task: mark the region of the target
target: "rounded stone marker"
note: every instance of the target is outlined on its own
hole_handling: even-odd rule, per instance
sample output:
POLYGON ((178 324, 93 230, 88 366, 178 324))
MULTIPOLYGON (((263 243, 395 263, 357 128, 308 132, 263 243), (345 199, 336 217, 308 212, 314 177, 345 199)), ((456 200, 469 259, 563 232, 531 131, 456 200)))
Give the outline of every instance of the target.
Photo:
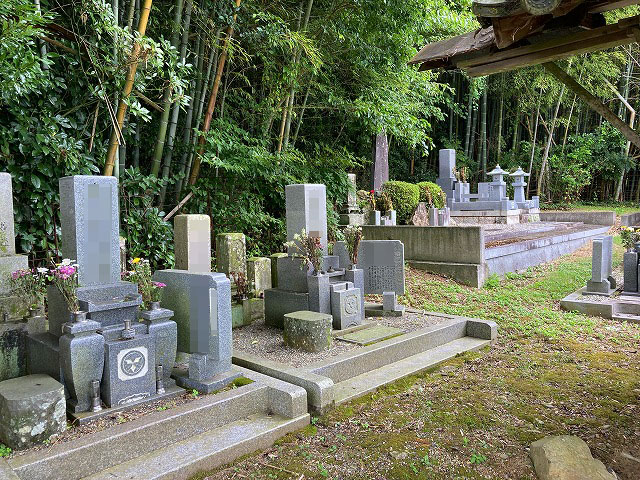
POLYGON ((45 441, 53 435, 61 433, 66 430, 66 405, 63 385, 49 376, 42 374, 35 374, 7 380, 0 382, 0 441, 13 449, 24 449, 45 441))
POLYGON ((331 342, 331 328, 333 317, 329 314, 320 313, 311 311, 298 311, 290 313, 284 315, 284 343, 292 347, 311 352, 320 352, 328 349, 331 342))

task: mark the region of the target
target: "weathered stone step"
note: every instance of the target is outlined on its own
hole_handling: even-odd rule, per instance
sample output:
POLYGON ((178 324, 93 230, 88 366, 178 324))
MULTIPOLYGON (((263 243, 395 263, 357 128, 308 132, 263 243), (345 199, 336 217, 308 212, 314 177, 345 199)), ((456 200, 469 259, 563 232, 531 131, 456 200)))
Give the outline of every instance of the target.
POLYGON ((374 390, 391 382, 407 376, 415 374, 433 367, 464 352, 478 350, 491 344, 491 341, 465 336, 423 352, 360 375, 350 378, 334 385, 334 397, 336 404, 344 403, 374 390))
POLYGON ((624 321, 634 323, 640 323, 640 316, 638 315, 629 314, 621 313, 615 313, 612 318, 613 320, 620 321, 624 321))
POLYGON ((187 479, 200 472, 208 470, 229 462, 238 457, 268 447, 277 439, 288 433, 304 427, 309 423, 309 415, 305 414, 293 419, 275 415, 255 414, 246 418, 192 437, 126 462, 85 478, 87 480, 168 480, 187 479))

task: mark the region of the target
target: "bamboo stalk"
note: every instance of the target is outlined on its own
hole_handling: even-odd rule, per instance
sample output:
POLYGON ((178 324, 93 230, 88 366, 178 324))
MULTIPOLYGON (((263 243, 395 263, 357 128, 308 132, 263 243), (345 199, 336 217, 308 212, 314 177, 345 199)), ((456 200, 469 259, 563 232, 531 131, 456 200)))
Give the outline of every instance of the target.
MULTIPOLYGON (((227 32, 222 51, 219 61, 215 79, 210 97, 203 127, 203 133, 200 137, 198 143, 199 147, 198 154, 195 158, 189 181, 189 185, 194 185, 198 178, 199 174, 202 155, 203 155, 206 141, 206 135, 209 131, 218 93, 225 64, 229 49, 230 41, 233 35, 234 29, 233 24, 227 28, 227 32)), ((235 0, 236 8, 239 8, 242 0, 235 0)), ((233 23, 237 18, 237 10, 233 16, 233 23)))
MULTIPOLYGON (((139 42, 136 42, 130 55, 129 62, 129 68, 119 105, 116 119, 118 128, 122 129, 127 108, 127 100, 133 89, 134 81, 138 63, 138 58, 140 54, 141 46, 139 42)), ((113 173, 115 158, 118 148, 119 143, 117 128, 112 131, 103 174, 110 177, 113 173)), ((144 0, 141 10, 140 19, 138 26, 138 35, 144 36, 146 29, 152 4, 152 0, 144 0)))

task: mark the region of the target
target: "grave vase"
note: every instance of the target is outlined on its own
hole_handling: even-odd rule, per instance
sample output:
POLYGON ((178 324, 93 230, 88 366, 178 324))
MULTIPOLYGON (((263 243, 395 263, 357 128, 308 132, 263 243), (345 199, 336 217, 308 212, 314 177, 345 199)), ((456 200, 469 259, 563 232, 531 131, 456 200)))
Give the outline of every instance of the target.
POLYGON ((63 333, 59 341, 59 350, 61 366, 63 373, 65 386, 70 396, 67 408, 75 413, 87 411, 91 408, 92 392, 92 381, 102 381, 105 356, 105 338, 96 332, 101 326, 97 321, 86 320, 81 322, 66 323, 63 327, 63 333))
POLYGON ((141 312, 142 321, 147 327, 147 333, 154 338, 153 345, 154 345, 156 366, 161 364, 163 376, 163 383, 166 387, 172 372, 175 362, 177 351, 177 323, 171 318, 175 315, 172 310, 161 308, 154 308, 152 303, 152 309, 141 312))
POLYGON ((330 277, 326 274, 320 274, 316 275, 307 275, 307 282, 309 298, 309 310, 312 311, 322 313, 331 313, 330 294, 330 277))
POLYGON ((360 310, 361 316, 361 320, 364 321, 365 314, 364 303, 364 270, 357 268, 357 264, 354 268, 347 270, 344 277, 345 281, 352 282, 355 288, 360 289, 360 296, 361 306, 360 310))

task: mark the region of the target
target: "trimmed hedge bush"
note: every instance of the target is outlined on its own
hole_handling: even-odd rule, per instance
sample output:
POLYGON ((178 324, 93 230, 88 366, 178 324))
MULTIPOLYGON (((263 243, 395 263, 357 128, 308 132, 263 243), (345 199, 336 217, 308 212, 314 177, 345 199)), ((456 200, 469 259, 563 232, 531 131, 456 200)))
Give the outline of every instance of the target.
POLYGON ((401 181, 388 181, 383 185, 382 190, 389 195, 396 211, 397 219, 399 223, 406 224, 411 218, 419 202, 420 196, 419 188, 417 185, 401 181))
POLYGON ((417 184, 419 191, 420 197, 419 202, 426 202, 427 204, 437 208, 443 208, 445 205, 445 200, 446 198, 444 193, 440 186, 435 183, 426 181, 417 184), (429 194, 428 196, 427 191, 429 194))

